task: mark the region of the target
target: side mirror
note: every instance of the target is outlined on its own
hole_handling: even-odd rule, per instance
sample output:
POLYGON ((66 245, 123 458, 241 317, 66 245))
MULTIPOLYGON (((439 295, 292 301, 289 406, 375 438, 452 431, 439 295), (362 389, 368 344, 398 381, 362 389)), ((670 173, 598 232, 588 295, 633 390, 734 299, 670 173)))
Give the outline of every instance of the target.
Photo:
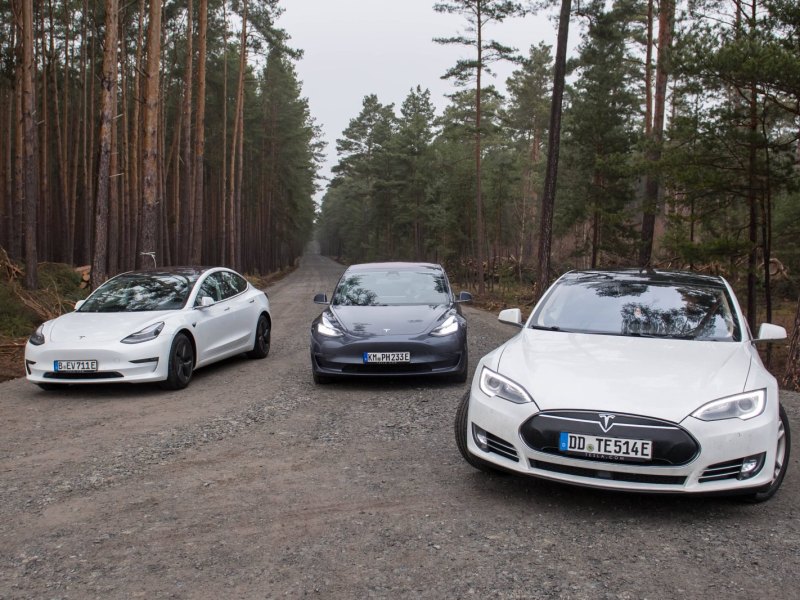
POLYGON ((762 323, 759 328, 758 335, 754 342, 769 341, 774 341, 786 339, 787 335, 786 329, 784 327, 768 323, 762 323))
POLYGON ((514 308, 510 309, 506 309, 500 312, 498 318, 499 321, 508 324, 513 325, 520 328, 523 326, 522 319, 522 314, 520 308, 514 308))
POLYGON ((75 304, 74 309, 75 311, 79 310, 81 306, 85 303, 85 300, 78 300, 75 304))
POLYGON ((474 299, 473 298, 471 293, 465 291, 461 291, 458 297, 457 302, 463 303, 464 302, 470 302, 474 299))
POLYGON ((325 304, 325 305, 329 304, 327 297, 327 295, 323 293, 319 293, 314 296, 314 303, 319 304, 325 304))
POLYGON ((200 298, 200 302, 199 307, 202 308, 206 308, 211 306, 215 304, 215 300, 209 296, 203 296, 200 298))

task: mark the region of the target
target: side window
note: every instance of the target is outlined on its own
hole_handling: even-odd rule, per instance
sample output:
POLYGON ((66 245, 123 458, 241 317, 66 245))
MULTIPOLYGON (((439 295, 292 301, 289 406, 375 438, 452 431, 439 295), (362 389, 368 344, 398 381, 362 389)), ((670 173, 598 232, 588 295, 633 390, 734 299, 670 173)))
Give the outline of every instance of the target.
POLYGON ((230 298, 238 294, 246 288, 246 282, 235 274, 230 272, 225 271, 221 272, 215 273, 219 278, 222 295, 223 299, 230 298), (239 289, 239 282, 236 280, 241 280, 243 285, 242 289, 239 289))
POLYGON ((247 281, 242 277, 235 273, 230 272, 226 272, 222 274, 229 282, 230 285, 235 289, 237 294, 244 292, 247 288, 247 281))
POLYGON ((199 306, 201 302, 201 298, 205 296, 211 297, 216 302, 220 301, 223 297, 220 288, 220 282, 217 276, 219 274, 215 273, 207 277, 201 285, 194 305, 199 306))

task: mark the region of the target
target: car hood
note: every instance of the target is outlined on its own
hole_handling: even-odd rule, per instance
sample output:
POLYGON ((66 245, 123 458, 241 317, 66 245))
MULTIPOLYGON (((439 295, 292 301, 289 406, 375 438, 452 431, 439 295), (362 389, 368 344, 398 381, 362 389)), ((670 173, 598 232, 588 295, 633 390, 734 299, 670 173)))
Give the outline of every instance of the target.
POLYGON ((142 329, 151 323, 166 319, 170 315, 174 315, 176 311, 115 312, 111 313, 83 312, 77 311, 63 315, 52 321, 47 334, 49 341, 56 343, 68 343, 73 341, 88 342, 101 342, 118 341, 142 329))
POLYGON ((506 344, 499 360, 499 372, 524 386, 541 410, 564 409, 581 409, 638 414, 679 422, 706 402, 743 392, 751 361, 750 345, 746 343, 674 340, 542 331, 526 329, 506 344))
POLYGON ((329 309, 346 331, 358 336, 410 335, 422 334, 430 331, 449 309, 448 305, 405 305, 401 306, 333 306, 329 309))

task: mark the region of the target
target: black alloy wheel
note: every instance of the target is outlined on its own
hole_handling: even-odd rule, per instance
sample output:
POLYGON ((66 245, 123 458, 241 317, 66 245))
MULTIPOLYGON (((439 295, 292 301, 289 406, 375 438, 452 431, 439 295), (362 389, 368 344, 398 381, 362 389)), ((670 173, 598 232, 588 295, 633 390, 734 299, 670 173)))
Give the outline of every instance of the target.
POLYGON ((269 319, 263 314, 259 316, 256 328, 254 346, 252 350, 247 353, 247 357, 255 359, 264 359, 269 353, 271 341, 271 329, 269 319))
POLYGON ((176 390, 186 388, 192 377, 194 366, 194 350, 190 340, 184 333, 179 333, 174 337, 171 347, 169 355, 168 376, 166 380, 161 383, 161 387, 170 390, 176 390))

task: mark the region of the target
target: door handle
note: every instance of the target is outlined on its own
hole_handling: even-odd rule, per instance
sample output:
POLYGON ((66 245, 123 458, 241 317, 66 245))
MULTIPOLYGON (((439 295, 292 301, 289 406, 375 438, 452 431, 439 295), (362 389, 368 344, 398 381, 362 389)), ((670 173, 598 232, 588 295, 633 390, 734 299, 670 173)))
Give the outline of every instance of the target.
POLYGON ((255 299, 254 298, 250 300, 249 303, 251 303, 251 304, 255 302, 255 299))
POLYGON ((224 312, 226 312, 230 311, 230 307, 228 307, 224 309, 224 312))

